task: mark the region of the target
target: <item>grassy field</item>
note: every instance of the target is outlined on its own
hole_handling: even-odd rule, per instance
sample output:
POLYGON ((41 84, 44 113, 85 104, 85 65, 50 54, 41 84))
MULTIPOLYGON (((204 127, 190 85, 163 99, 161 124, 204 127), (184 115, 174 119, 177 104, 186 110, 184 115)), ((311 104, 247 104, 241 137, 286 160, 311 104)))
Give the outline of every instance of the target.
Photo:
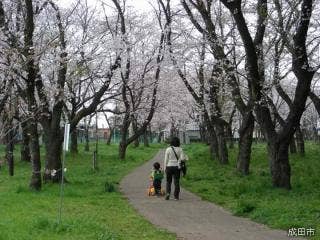
MULTIPOLYGON (((42 192, 30 192, 28 186, 30 175, 30 164, 19 162, 19 157, 17 157, 14 177, 9 177, 5 167, 0 170, 0 240, 51 240, 56 239, 79 240, 84 239, 89 240, 148 239, 175 239, 175 236, 153 226, 137 214, 117 190, 120 179, 137 166, 149 159, 157 152, 160 146, 153 146, 149 148, 128 149, 127 161, 118 161, 117 156, 117 146, 108 146, 100 144, 98 161, 99 171, 91 170, 92 153, 86 153, 81 149, 80 154, 76 157, 68 155, 66 163, 66 177, 69 182, 65 187, 63 206, 62 223, 58 225, 59 185, 44 185, 42 192)), ((3 155, 3 147, 0 148, 0 155, 3 155)))
MULTIPOLYGON (((5 166, 0 171, 0 240, 26 240, 33 239, 37 240, 70 239, 106 240, 129 239, 175 239, 175 236, 153 226, 137 214, 118 191, 118 184, 123 176, 153 156, 161 146, 155 144, 150 148, 141 147, 137 149, 129 148, 127 160, 122 162, 117 159, 117 146, 107 146, 100 144, 98 157, 99 172, 91 170, 92 153, 86 153, 81 149, 80 154, 76 156, 68 155, 66 165, 67 169, 66 176, 69 182, 65 187, 63 206, 62 223, 58 225, 59 193, 59 185, 44 185, 42 192, 31 192, 28 188, 30 173, 30 165, 19 161, 17 157, 14 177, 9 177, 5 166)), ((287 230, 293 227, 299 228, 303 227, 316 229, 316 235, 313 239, 320 239, 320 145, 308 144, 306 156, 302 158, 298 155, 291 155, 292 177, 293 190, 289 191, 272 188, 265 147, 261 144, 254 144, 250 175, 244 178, 235 172, 236 149, 230 151, 230 165, 222 166, 209 158, 208 147, 201 144, 193 144, 184 147, 190 158, 187 178, 182 180, 183 186, 199 195, 204 199, 219 204, 228 209, 235 215, 247 217, 275 228, 287 230)), ((0 155, 3 155, 3 146, 0 146, 0 155)))
POLYGON ((292 183, 293 189, 290 191, 278 189, 274 189, 271 185, 271 180, 265 147, 265 145, 259 144, 254 144, 251 166, 251 172, 249 176, 243 177, 235 172, 236 156, 237 149, 230 151, 230 165, 226 166, 221 166, 217 162, 210 160, 208 147, 200 144, 196 144, 184 146, 190 158, 188 174, 183 181, 183 186, 201 196, 203 199, 214 202, 230 210, 235 215, 248 217, 258 222, 266 224, 274 228, 278 228, 286 230, 293 227, 300 228, 314 228, 316 232, 314 239, 320 239, 320 146, 311 143, 307 145, 305 158, 298 155, 291 155, 290 160, 292 168, 292 183))

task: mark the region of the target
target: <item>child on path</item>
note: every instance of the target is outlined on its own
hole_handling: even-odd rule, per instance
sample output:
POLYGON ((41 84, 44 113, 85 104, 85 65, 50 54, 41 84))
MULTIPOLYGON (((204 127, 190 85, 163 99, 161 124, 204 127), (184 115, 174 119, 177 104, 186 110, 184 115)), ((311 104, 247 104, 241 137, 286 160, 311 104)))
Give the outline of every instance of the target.
POLYGON ((160 196, 161 194, 161 183, 164 176, 164 174, 162 170, 159 162, 155 162, 153 165, 153 169, 150 176, 153 182, 153 186, 155 191, 155 195, 160 196))

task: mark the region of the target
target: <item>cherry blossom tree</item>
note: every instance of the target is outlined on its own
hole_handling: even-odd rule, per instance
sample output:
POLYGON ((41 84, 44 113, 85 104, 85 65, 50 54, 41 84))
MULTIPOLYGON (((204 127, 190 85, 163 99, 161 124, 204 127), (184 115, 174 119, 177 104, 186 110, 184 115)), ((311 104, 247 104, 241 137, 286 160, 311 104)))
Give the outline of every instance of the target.
MULTIPOLYGON (((120 78, 122 83, 121 90, 121 95, 125 113, 123 117, 121 128, 121 140, 119 146, 119 158, 124 159, 125 158, 127 146, 134 141, 145 132, 153 117, 156 108, 158 87, 161 69, 161 64, 164 58, 165 36, 164 29, 165 31, 166 26, 162 26, 162 18, 158 15, 158 22, 160 26, 160 34, 154 42, 145 35, 141 36, 134 32, 136 26, 131 24, 132 19, 127 19, 125 12, 127 9, 125 7, 125 0, 121 5, 117 0, 112 0, 117 10, 120 23, 120 28, 121 46, 125 50, 121 58, 121 67, 120 78), (135 129, 135 133, 128 137, 128 131, 133 118, 134 121, 138 118, 135 116, 137 108, 141 106, 141 97, 144 97, 148 107, 141 125, 135 129), (151 70, 149 64, 153 64, 152 71, 151 70), (149 85, 149 87, 145 89, 145 84, 149 85), (140 47, 138 51, 134 47, 140 47)), ((143 32, 143 28, 138 30, 144 33, 154 36, 150 31, 146 32, 143 32)))
MULTIPOLYGON (((292 69, 297 79, 297 83, 293 103, 284 125, 278 133, 275 129, 267 103, 267 99, 263 95, 263 77, 260 73, 261 70, 259 62, 261 55, 257 50, 248 28, 248 25, 245 19, 242 10, 242 1, 225 1, 220 1, 229 9, 237 26, 239 32, 244 45, 247 56, 248 72, 248 78, 252 86, 256 117, 263 131, 268 143, 268 150, 273 186, 289 189, 291 188, 290 176, 291 175, 288 152, 290 141, 298 125, 306 103, 307 97, 309 95, 311 82, 315 71, 309 63, 306 45, 307 35, 313 7, 313 1, 302 1, 300 8, 300 18, 296 29, 291 39, 284 31, 281 32, 291 53, 292 59, 292 69)), ((282 13, 279 17, 283 16, 282 13)))

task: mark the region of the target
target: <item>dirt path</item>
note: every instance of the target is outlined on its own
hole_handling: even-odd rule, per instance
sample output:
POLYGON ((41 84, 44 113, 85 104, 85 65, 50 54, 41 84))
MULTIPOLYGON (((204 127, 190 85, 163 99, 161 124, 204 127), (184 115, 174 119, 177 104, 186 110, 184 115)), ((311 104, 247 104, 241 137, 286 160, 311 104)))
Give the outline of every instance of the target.
MULTIPOLYGON (((177 234, 177 239, 196 240, 290 240, 287 236, 287 232, 278 230, 272 230, 260 224, 258 224, 247 219, 233 216, 228 212, 216 205, 202 200, 195 195, 183 189, 180 196, 181 200, 177 201, 171 200, 167 201, 163 198, 149 197, 145 194, 148 186, 148 177, 152 168, 152 164, 158 160, 162 165, 163 159, 164 151, 160 151, 153 159, 135 170, 121 181, 120 186, 121 190, 138 212, 155 225, 177 234)), ((165 185, 165 181, 163 181, 163 188, 165 185)), ((298 240, 298 238, 293 239, 298 240)))

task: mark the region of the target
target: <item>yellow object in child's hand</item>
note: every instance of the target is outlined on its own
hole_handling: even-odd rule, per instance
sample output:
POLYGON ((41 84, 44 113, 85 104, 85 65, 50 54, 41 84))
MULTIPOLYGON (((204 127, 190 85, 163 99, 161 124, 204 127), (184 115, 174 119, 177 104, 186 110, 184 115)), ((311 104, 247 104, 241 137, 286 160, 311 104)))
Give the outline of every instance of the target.
POLYGON ((154 187, 150 187, 148 190, 148 195, 150 196, 154 196, 155 195, 155 191, 154 187))

